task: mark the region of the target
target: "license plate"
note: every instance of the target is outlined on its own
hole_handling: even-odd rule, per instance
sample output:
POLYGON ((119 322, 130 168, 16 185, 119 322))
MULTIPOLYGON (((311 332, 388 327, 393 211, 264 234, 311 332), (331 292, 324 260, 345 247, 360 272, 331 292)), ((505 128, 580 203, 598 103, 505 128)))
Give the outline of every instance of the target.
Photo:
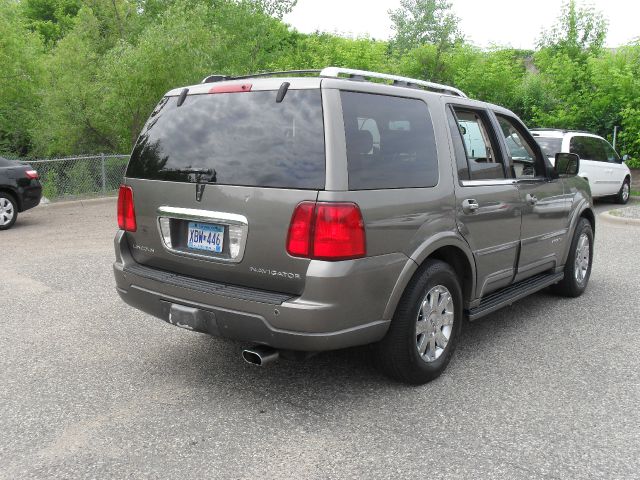
POLYGON ((222 253, 223 249, 224 231, 224 227, 219 225, 194 222, 189 222, 188 227, 188 240, 187 245, 189 249, 202 250, 218 253, 222 253))

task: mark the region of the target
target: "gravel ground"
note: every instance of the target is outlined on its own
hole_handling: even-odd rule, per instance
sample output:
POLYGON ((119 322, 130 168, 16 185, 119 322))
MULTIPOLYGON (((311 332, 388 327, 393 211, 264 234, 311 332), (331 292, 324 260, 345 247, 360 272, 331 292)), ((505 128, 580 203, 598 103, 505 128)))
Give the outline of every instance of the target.
POLYGON ((612 215, 627 218, 640 219, 640 201, 636 201, 628 206, 623 208, 615 209, 610 212, 612 215))
POLYGON ((1 232, 0 286, 0 478, 324 478, 449 478, 565 479, 638 478, 640 466, 640 303, 637 296, 640 262, 636 241, 640 228, 600 222, 596 230, 595 261, 589 289, 580 299, 562 299, 540 292, 467 327, 447 372, 431 384, 415 388, 392 383, 371 368, 364 348, 322 354, 301 363, 282 361, 262 370, 241 362, 239 345, 173 327, 124 305, 115 293, 111 269, 113 259, 114 201, 36 208, 22 216, 12 230, 1 232))

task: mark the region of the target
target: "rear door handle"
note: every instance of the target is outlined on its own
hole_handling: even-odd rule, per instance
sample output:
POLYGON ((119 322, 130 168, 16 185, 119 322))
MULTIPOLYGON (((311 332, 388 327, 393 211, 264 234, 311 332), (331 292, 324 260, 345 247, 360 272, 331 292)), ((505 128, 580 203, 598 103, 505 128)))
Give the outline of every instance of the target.
POLYGON ((527 194, 526 196, 526 200, 528 204, 533 205, 535 205, 538 201, 537 197, 535 195, 527 194))
POLYGON ((465 213, 473 213, 477 210, 478 210, 479 206, 478 202, 474 199, 465 199, 462 203, 462 208, 465 213))

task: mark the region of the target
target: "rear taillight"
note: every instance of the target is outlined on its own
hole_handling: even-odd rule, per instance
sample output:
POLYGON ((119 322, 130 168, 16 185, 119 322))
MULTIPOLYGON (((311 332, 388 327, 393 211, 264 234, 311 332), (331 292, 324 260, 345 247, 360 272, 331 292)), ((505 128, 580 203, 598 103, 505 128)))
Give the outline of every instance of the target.
POLYGON ((38 179, 39 177, 38 172, 35 170, 26 170, 25 173, 26 177, 30 179, 38 179))
POLYGON ((119 190, 117 216, 118 214, 118 225, 120 229, 131 232, 135 232, 137 229, 135 210, 133 198, 133 190, 128 186, 122 185, 119 190))
POLYGON ((292 216, 289 228, 287 243, 287 252, 291 255, 308 257, 311 253, 310 248, 311 244, 310 240, 312 232, 312 226, 315 209, 315 202, 302 202, 296 208, 292 216))
POLYGON ((365 229, 361 212, 358 206, 352 203, 302 202, 296 208, 293 214, 289 228, 287 243, 287 251, 290 255, 316 259, 333 261, 365 257, 366 251, 365 229))

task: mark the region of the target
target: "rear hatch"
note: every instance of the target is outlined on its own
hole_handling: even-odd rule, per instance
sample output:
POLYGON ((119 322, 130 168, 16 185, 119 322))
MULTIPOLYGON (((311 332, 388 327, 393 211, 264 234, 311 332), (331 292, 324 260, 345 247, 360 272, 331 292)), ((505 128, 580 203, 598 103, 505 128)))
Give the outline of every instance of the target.
POLYGON ((283 80, 270 79, 251 83, 219 83, 193 87, 187 96, 169 95, 163 98, 150 117, 134 148, 126 174, 126 184, 132 188, 137 224, 137 230, 126 234, 134 259, 140 264, 202 279, 293 294, 301 293, 309 260, 289 256, 286 251, 288 227, 296 204, 306 200, 314 201, 325 185, 325 161, 323 117, 320 82, 301 81, 297 88, 294 81, 281 102, 276 101, 283 80))

